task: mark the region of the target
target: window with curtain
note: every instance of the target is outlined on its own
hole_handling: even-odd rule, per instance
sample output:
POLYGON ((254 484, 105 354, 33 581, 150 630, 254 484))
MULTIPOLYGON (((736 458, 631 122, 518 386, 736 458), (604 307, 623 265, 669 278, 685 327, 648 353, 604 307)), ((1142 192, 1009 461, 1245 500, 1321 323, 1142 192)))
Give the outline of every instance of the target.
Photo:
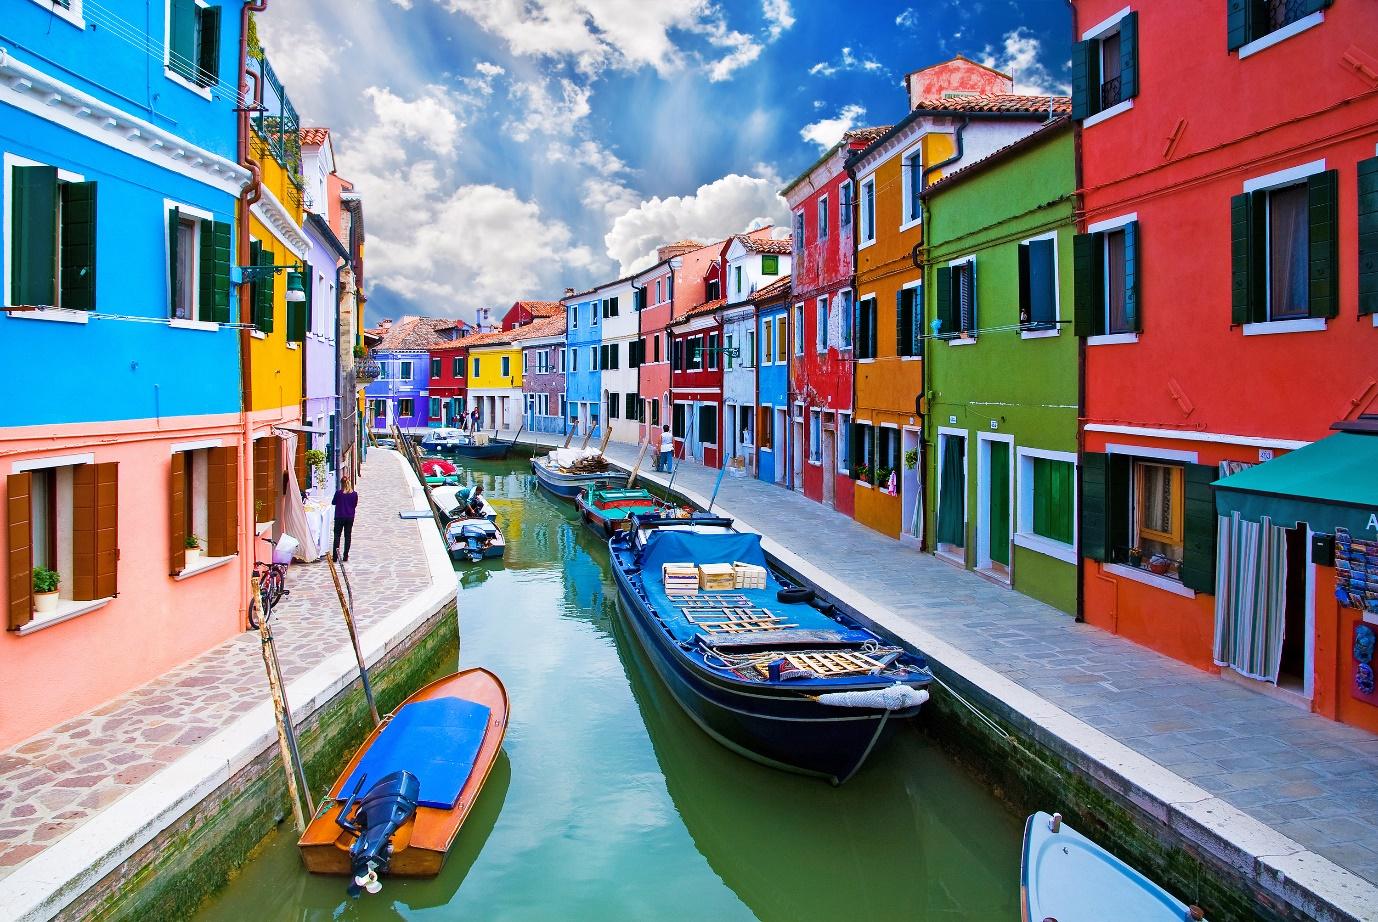
MULTIPOLYGON (((1134 497, 1137 513, 1136 536, 1143 563, 1147 565, 1153 555, 1161 554, 1174 562, 1181 562, 1183 552, 1184 470, 1181 465, 1135 461, 1134 497)), ((1174 571, 1164 575, 1174 575, 1174 571)))
POLYGON ((1131 328, 1127 312, 1126 285, 1126 238, 1124 229, 1116 229, 1105 234, 1104 268, 1105 290, 1105 310, 1104 329, 1109 333, 1129 332, 1131 328))
POLYGON ((1306 184, 1302 183, 1268 191, 1267 199, 1267 254, 1268 321, 1309 317, 1308 289, 1309 283, 1309 258, 1308 193, 1306 184))

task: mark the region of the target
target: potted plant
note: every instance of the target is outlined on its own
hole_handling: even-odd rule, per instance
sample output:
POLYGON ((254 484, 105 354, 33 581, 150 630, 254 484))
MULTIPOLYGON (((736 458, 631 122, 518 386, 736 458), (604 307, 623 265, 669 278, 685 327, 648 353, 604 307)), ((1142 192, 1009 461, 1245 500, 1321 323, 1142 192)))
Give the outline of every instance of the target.
POLYGON ((887 467, 880 467, 876 469, 874 483, 877 488, 890 492, 890 480, 893 472, 891 468, 887 467))
POLYGON ((60 583, 60 574, 56 571, 40 565, 32 570, 32 585, 34 596, 34 609, 37 614, 50 614, 56 611, 58 600, 58 590, 60 583))
POLYGON ((201 546, 200 539, 196 536, 192 534, 188 534, 184 539, 185 553, 185 561, 187 566, 191 566, 201 558, 201 546))
POLYGON ((871 471, 870 466, 864 465, 857 465, 853 472, 856 480, 865 483, 870 483, 871 471))
POLYGON ((323 482, 325 477, 326 455, 324 451, 319 449, 308 449, 305 454, 306 460, 312 481, 318 484, 323 482))
POLYGON ((1137 547, 1131 547, 1128 551, 1128 561, 1129 565, 1137 568, 1141 566, 1143 557, 1141 549, 1137 547))
POLYGON ((919 456, 919 450, 916 448, 905 451, 904 460, 906 470, 913 470, 917 467, 919 456))

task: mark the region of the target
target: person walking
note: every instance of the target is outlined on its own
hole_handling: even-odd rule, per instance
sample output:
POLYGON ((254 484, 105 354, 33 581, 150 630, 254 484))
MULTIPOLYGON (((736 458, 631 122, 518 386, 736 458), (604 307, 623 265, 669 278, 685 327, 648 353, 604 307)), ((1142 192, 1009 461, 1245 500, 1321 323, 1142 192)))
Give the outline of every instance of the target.
POLYGON ((674 439, 669 424, 663 426, 660 441, 660 450, 657 471, 669 473, 672 468, 674 445, 674 439))
POLYGON ((343 534, 343 561, 348 561, 352 538, 352 531, 359 498, 353 487, 350 476, 345 476, 332 499, 335 510, 333 536, 332 561, 339 561, 341 540, 343 534))

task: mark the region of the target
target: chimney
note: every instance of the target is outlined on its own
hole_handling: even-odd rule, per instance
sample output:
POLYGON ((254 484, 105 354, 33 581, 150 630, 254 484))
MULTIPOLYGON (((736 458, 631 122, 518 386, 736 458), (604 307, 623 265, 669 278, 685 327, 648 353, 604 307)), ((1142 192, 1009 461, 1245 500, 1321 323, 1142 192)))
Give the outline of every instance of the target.
POLYGON ((568 299, 573 297, 575 293, 575 289, 571 287, 567 287, 564 291, 563 299, 568 299))

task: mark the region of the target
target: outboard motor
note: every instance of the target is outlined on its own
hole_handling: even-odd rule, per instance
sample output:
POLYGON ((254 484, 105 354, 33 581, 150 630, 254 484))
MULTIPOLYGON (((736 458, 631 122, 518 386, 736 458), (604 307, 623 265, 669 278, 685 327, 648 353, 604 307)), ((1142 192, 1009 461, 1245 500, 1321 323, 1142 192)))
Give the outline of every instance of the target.
POLYGON ((357 897, 361 890, 376 894, 382 887, 377 875, 387 872, 392 854, 392 836, 415 814, 419 795, 419 780, 406 770, 388 774, 371 788, 361 801, 357 798, 367 776, 362 776, 336 817, 337 825, 357 836, 350 849, 353 879, 348 891, 351 897, 357 897))

